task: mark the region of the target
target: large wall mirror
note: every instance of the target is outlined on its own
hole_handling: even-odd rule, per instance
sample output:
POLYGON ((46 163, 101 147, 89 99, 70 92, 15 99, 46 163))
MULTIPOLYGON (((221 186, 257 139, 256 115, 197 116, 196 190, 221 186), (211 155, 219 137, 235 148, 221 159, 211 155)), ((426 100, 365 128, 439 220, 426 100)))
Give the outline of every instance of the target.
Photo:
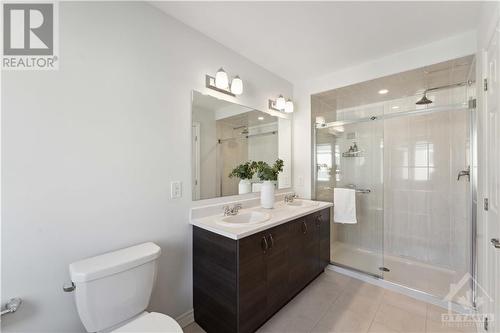
MULTIPOLYGON (((240 178, 228 176, 235 168, 250 161, 263 161, 271 165, 275 163, 277 159, 282 159, 284 163, 283 172, 281 172, 275 185, 279 189, 291 187, 291 120, 284 115, 267 113, 223 100, 193 90, 192 99, 192 199, 197 200, 241 194, 240 178)), ((254 174, 245 192, 259 192, 261 183, 254 174)))

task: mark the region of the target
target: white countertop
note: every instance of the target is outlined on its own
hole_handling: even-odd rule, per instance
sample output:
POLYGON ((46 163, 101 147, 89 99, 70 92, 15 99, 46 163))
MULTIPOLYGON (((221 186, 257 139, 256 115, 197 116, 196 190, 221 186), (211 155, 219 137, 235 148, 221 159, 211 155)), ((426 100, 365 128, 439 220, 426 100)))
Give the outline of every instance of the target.
MULTIPOLYGON (((270 214, 270 219, 265 222, 259 224, 231 226, 222 225, 218 222, 223 216, 221 207, 218 209, 219 213, 214 214, 214 206, 207 207, 205 211, 200 207, 196 208, 196 213, 191 212, 190 224, 226 237, 237 240, 259 232, 313 213, 333 206, 333 203, 327 202, 314 201, 317 205, 306 207, 288 206, 282 201, 276 201, 274 209, 264 209, 259 206, 249 207, 245 207, 238 212, 243 215, 245 212, 254 211, 270 214)), ((312 202, 311 200, 300 199, 301 201, 312 202)))

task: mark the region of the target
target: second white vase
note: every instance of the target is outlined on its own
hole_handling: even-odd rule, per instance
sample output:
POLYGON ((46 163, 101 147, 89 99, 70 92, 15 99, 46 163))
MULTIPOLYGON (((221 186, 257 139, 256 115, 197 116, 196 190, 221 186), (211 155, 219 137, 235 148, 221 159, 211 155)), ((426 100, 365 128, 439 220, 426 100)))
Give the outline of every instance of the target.
POLYGON ((261 196, 260 194, 261 202, 261 207, 264 208, 271 209, 274 207, 275 197, 275 187, 273 182, 271 181, 264 181, 261 187, 261 196))
POLYGON ((238 185, 238 194, 246 194, 251 192, 252 190, 252 185, 250 180, 248 179, 241 179, 238 185))

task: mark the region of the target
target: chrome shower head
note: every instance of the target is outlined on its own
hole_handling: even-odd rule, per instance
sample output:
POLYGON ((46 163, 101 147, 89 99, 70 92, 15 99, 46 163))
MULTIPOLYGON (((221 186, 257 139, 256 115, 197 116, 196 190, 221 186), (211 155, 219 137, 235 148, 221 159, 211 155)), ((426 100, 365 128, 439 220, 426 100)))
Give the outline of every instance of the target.
POLYGON ((420 105, 425 105, 433 103, 433 101, 427 98, 426 93, 425 91, 424 94, 422 98, 415 103, 415 104, 420 105))

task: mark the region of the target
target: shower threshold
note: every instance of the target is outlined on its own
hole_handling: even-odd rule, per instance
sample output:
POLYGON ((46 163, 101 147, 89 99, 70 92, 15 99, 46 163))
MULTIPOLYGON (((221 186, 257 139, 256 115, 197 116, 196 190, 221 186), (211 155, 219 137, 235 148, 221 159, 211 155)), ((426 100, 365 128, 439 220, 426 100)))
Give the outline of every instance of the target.
POLYGON ((332 262, 326 269, 331 270, 336 272, 382 288, 402 294, 417 300, 421 301, 441 307, 448 310, 451 306, 451 310, 457 313, 464 314, 473 314, 477 312, 471 307, 464 306, 455 302, 449 302, 444 299, 428 293, 418 290, 396 283, 387 280, 382 277, 341 265, 332 262))
MULTIPOLYGON (((354 246, 337 241, 332 245, 331 259, 331 265, 352 272, 380 280, 398 286, 427 297, 433 297, 442 301, 449 295, 452 285, 459 282, 468 272, 458 272, 451 269, 437 266, 411 259, 387 254, 384 255, 379 252, 354 246)), ((467 299, 467 293, 471 291, 472 284, 463 286, 463 290, 456 294, 451 296, 452 300, 456 303, 460 298, 467 299)))

